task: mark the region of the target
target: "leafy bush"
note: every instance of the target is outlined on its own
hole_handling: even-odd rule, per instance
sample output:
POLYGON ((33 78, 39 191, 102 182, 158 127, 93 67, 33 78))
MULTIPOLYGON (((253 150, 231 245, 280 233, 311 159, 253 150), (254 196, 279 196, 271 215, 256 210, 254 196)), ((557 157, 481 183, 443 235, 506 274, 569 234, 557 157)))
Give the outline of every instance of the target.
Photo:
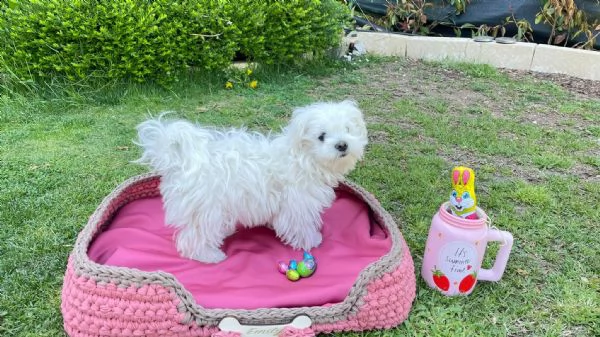
POLYGON ((552 44, 559 45, 564 43, 565 46, 580 35, 584 36, 584 41, 576 43, 575 46, 579 46, 583 48, 593 49, 597 39, 600 34, 600 24, 597 20, 593 21, 589 18, 584 10, 580 9, 574 0, 542 0, 543 6, 536 15, 535 20, 536 24, 543 22, 551 26, 551 30, 547 44, 552 44))
POLYGON ((239 41, 240 47, 240 53, 250 59, 269 64, 292 62, 300 56, 307 53, 319 54, 331 47, 337 45, 341 40, 342 27, 351 19, 348 7, 335 0, 268 0, 264 1, 246 0, 239 0, 238 5, 245 10, 235 9, 231 14, 232 20, 242 31, 242 36, 239 41))
POLYGON ((218 0, 188 1, 175 2, 167 0, 78 1, 64 0, 33 0, 16 2, 7 8, 0 19, 0 41, 7 47, 0 51, 0 56, 15 75, 22 79, 51 77, 57 75, 64 75, 71 79, 80 79, 88 77, 123 78, 132 78, 139 81, 150 79, 169 81, 174 73, 189 65, 212 69, 222 67, 230 61, 236 50, 235 38, 239 32, 227 22, 218 0))
POLYGON ((139 81, 156 80, 164 84, 176 79, 176 74, 190 67, 205 69, 222 69, 229 65, 237 53, 259 62, 272 63, 290 62, 307 52, 319 53, 339 42, 343 18, 348 14, 346 8, 333 0, 269 0, 265 1, 243 0, 238 1, 222 0, 125 0, 113 1, 91 0, 31 0, 0 2, 0 42, 5 48, 0 49, 0 66, 20 80, 40 79, 45 80, 61 75, 73 80, 96 78, 111 79, 129 78, 139 81))
POLYGON ((365 27, 375 28, 380 25, 385 30, 424 35, 447 35, 447 28, 451 28, 457 36, 467 33, 477 36, 504 36, 508 33, 517 40, 540 43, 542 39, 547 39, 547 44, 561 45, 585 49, 597 49, 600 36, 600 19, 596 14, 600 0, 589 1, 567 0, 545 0, 533 1, 527 6, 519 6, 515 11, 509 0, 500 5, 505 6, 510 15, 499 19, 500 12, 497 7, 489 17, 481 14, 472 19, 482 21, 477 26, 460 18, 470 6, 469 12, 482 11, 486 8, 484 1, 458 0, 373 0, 367 1, 349 0, 355 15, 362 17, 362 22, 366 22, 365 27), (539 2, 538 12, 534 14, 535 2, 539 2))

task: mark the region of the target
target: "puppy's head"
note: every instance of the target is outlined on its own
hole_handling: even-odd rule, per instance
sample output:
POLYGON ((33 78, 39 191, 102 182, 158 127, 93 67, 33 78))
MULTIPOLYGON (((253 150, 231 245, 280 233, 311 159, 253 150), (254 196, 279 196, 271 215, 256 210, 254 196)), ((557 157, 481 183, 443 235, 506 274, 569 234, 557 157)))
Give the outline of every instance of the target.
POLYGON ((335 173, 345 174, 352 170, 357 162, 363 157, 364 149, 367 143, 367 131, 362 113, 355 102, 347 100, 337 103, 317 103, 304 107, 296 109, 293 114, 290 124, 286 127, 285 132, 290 139, 295 150, 310 157, 321 166, 335 173))

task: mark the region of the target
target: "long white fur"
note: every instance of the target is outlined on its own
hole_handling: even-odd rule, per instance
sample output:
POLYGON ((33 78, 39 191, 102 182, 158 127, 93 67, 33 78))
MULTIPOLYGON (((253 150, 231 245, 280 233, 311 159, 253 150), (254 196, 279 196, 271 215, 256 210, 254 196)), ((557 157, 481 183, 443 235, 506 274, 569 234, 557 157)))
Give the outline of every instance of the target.
POLYGON ((321 214, 334 200, 334 188, 362 157, 367 141, 367 132, 362 113, 355 102, 347 100, 336 103, 323 102, 296 109, 289 124, 279 134, 266 136, 241 129, 220 130, 202 127, 183 120, 167 121, 162 118, 147 120, 138 125, 138 143, 143 149, 143 154, 137 162, 148 165, 162 176, 160 186, 166 217, 166 223, 177 228, 175 245, 182 256, 208 263, 218 263, 227 257, 220 248, 225 238, 234 233, 237 222, 248 227, 263 225, 271 226, 282 241, 297 249, 309 250, 320 245, 322 239, 320 231, 322 225, 321 214), (341 152, 344 141, 348 148, 341 152), (318 138, 324 133, 323 142, 318 138))

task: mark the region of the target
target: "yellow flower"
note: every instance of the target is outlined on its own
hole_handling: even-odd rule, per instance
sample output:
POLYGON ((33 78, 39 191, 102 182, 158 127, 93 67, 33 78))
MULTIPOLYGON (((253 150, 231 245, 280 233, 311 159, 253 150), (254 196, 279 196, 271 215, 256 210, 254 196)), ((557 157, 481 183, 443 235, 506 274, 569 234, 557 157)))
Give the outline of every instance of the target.
POLYGON ((258 81, 256 80, 254 80, 249 83, 250 88, 255 89, 256 89, 258 85, 258 81))
POLYGON ((246 72, 247 76, 249 76, 254 72, 250 69, 246 69, 248 70, 246 72))
POLYGON ((229 81, 228 80, 225 84, 225 88, 228 89, 232 89, 233 87, 233 83, 229 81))

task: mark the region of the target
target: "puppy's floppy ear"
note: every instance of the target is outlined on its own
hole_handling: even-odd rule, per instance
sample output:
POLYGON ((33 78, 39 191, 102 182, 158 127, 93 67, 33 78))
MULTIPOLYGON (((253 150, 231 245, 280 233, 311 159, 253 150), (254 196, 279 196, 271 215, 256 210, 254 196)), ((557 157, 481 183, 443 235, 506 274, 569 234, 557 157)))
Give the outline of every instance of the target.
POLYGON ((353 100, 345 100, 339 103, 344 108, 349 115, 352 123, 358 132, 360 137, 367 138, 367 131, 365 123, 363 114, 359 107, 357 102, 353 100))
POLYGON ((310 114, 308 113, 309 107, 302 107, 294 109, 292 116, 289 124, 285 127, 285 132, 289 137, 293 147, 297 149, 301 149, 305 146, 306 142, 306 134, 308 129, 308 125, 310 121, 310 114))
POLYGON ((355 100, 351 99, 347 99, 339 103, 343 105, 344 105, 358 109, 358 104, 355 100))
POLYGON ((360 109, 357 102, 353 100, 348 99, 340 102, 339 105, 342 108, 346 111, 352 115, 350 116, 354 118, 358 118, 362 119, 363 117, 362 111, 360 109))

